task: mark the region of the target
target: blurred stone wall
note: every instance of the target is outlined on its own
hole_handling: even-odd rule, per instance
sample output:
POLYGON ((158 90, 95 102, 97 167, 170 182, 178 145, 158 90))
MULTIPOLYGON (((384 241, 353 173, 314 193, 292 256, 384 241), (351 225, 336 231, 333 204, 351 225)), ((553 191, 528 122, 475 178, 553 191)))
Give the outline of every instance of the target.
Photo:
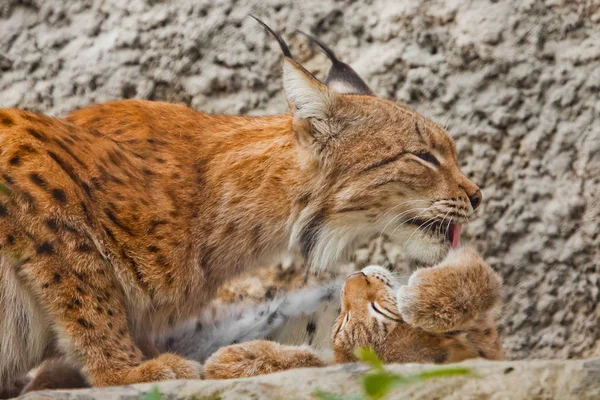
MULTIPOLYGON (((502 328, 509 358, 555 358, 582 357, 600 353, 600 1, 561 0, 335 1, 230 0, 210 1, 111 0, 0 0, 0 106, 20 107, 60 116, 75 108, 112 99, 133 97, 184 103, 206 112, 260 114, 287 112, 281 88, 281 54, 275 43, 247 14, 254 13, 286 36, 296 57, 320 77, 329 68, 326 58, 295 32, 296 28, 314 34, 331 45, 342 59, 350 63, 381 96, 405 103, 447 127, 456 140, 463 169, 483 188, 484 203, 477 212, 478 218, 467 228, 465 239, 475 244, 505 280, 506 289, 502 328)), ((377 261, 401 262, 392 244, 386 244, 365 255, 377 261)))

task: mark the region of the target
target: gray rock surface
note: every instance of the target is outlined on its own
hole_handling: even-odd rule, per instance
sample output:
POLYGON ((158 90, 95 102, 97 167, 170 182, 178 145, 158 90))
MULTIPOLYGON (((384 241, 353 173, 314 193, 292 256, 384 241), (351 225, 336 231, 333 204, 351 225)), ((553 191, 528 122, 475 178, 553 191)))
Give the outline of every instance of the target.
MULTIPOLYGON (((506 291, 502 327, 507 355, 512 358, 573 358, 600 354, 600 3, 596 0, 472 0, 335 1, 311 0, 288 2, 281 0, 222 1, 98 0, 0 0, 0 9, 0 105, 21 107, 60 116, 77 107, 118 98, 133 97, 184 103, 208 112, 260 114, 286 112, 286 103, 281 90, 281 55, 275 43, 247 14, 253 13, 284 33, 298 59, 321 77, 328 67, 327 59, 295 32, 297 28, 314 34, 333 46, 340 57, 353 65, 379 95, 405 103, 446 126, 455 137, 464 171, 483 187, 484 201, 477 218, 467 229, 465 240, 471 240, 505 279, 506 291)), ((392 244, 384 244, 366 258, 399 263, 400 257, 392 244)))
MULTIPOLYGON (((496 399, 529 400, 533 399, 588 400, 600 398, 600 359, 585 361, 532 361, 490 362, 480 361, 461 364, 471 370, 473 376, 465 377, 440 378, 398 388, 391 392, 387 398, 431 400, 496 399)), ((25 399, 74 400, 106 400, 139 399, 157 386, 164 399, 217 400, 266 399, 315 399, 318 391, 339 395, 346 395, 349 400, 362 393, 360 376, 369 370, 366 366, 358 364, 345 364, 324 369, 314 368, 290 371, 247 379, 237 379, 221 381, 175 381, 111 388, 69 391, 34 392, 21 398, 25 399)), ((388 371, 404 375, 412 375, 426 369, 440 368, 427 365, 388 365, 388 371)))

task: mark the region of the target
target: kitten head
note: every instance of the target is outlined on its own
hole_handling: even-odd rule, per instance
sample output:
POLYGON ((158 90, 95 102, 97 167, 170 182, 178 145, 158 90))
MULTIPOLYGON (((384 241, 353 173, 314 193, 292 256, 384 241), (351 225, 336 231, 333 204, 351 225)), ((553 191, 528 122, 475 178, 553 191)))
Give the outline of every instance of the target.
POLYGON ((292 129, 297 139, 299 156, 307 176, 312 176, 312 190, 304 196, 292 233, 291 245, 298 244, 306 260, 314 267, 326 267, 351 251, 357 243, 379 233, 388 234, 405 247, 405 255, 425 263, 435 263, 448 253, 449 248, 457 247, 461 224, 467 221, 482 200, 481 190, 460 171, 454 142, 444 129, 420 114, 396 103, 376 96, 350 66, 339 61, 328 47, 317 41, 332 61, 332 67, 324 84, 293 59, 283 39, 269 29, 277 38, 285 54, 283 65, 283 87, 293 115, 292 129))

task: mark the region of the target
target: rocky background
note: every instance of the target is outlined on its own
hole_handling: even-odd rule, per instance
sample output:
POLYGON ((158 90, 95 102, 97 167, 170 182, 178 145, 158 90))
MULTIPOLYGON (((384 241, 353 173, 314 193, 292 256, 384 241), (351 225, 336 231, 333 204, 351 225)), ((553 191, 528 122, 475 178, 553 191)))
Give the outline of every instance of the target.
MULTIPOLYGON (((182 102, 206 112, 264 114, 287 112, 281 86, 281 54, 275 43, 247 14, 254 13, 285 36, 298 60, 321 77, 329 67, 325 57, 294 31, 298 29, 312 33, 331 45, 342 59, 350 63, 381 96, 407 104, 447 127, 455 138, 464 170, 483 188, 484 202, 463 238, 478 246, 492 266, 504 276, 506 289, 502 326, 508 358, 579 358, 600 354, 600 2, 567 0, 438 0, 295 1, 271 0, 171 1, 147 0, 0 0, 0 106, 19 107, 61 116, 80 106, 120 98, 139 98, 182 102)), ((392 244, 376 242, 358 254, 355 265, 371 262, 401 264, 401 256, 392 244)), ((256 280, 248 281, 264 294, 276 289, 256 280)), ((278 266, 278 277, 291 269, 278 266)))

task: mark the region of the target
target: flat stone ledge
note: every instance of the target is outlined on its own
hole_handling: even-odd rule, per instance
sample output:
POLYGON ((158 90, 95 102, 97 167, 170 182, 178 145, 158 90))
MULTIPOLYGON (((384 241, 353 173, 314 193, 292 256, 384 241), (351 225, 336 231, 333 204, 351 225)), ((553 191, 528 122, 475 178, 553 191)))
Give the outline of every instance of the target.
MULTIPOLYGON (((389 399, 511 399, 555 399, 564 400, 600 399, 600 357, 586 360, 542 360, 493 362, 480 360, 456 364, 471 368, 477 377, 452 377, 436 379, 399 388, 390 394, 389 399)), ((339 395, 355 395, 361 393, 359 379, 369 368, 361 364, 346 364, 323 368, 298 369, 246 379, 172 381, 116 387, 75 390, 46 391, 27 394, 20 399, 85 400, 99 399, 106 400, 131 400, 140 398, 157 386, 165 399, 227 400, 240 399, 315 399, 315 393, 319 390, 339 395)), ((414 374, 424 369, 439 368, 439 365, 397 364, 387 366, 390 371, 401 374, 414 374)))

